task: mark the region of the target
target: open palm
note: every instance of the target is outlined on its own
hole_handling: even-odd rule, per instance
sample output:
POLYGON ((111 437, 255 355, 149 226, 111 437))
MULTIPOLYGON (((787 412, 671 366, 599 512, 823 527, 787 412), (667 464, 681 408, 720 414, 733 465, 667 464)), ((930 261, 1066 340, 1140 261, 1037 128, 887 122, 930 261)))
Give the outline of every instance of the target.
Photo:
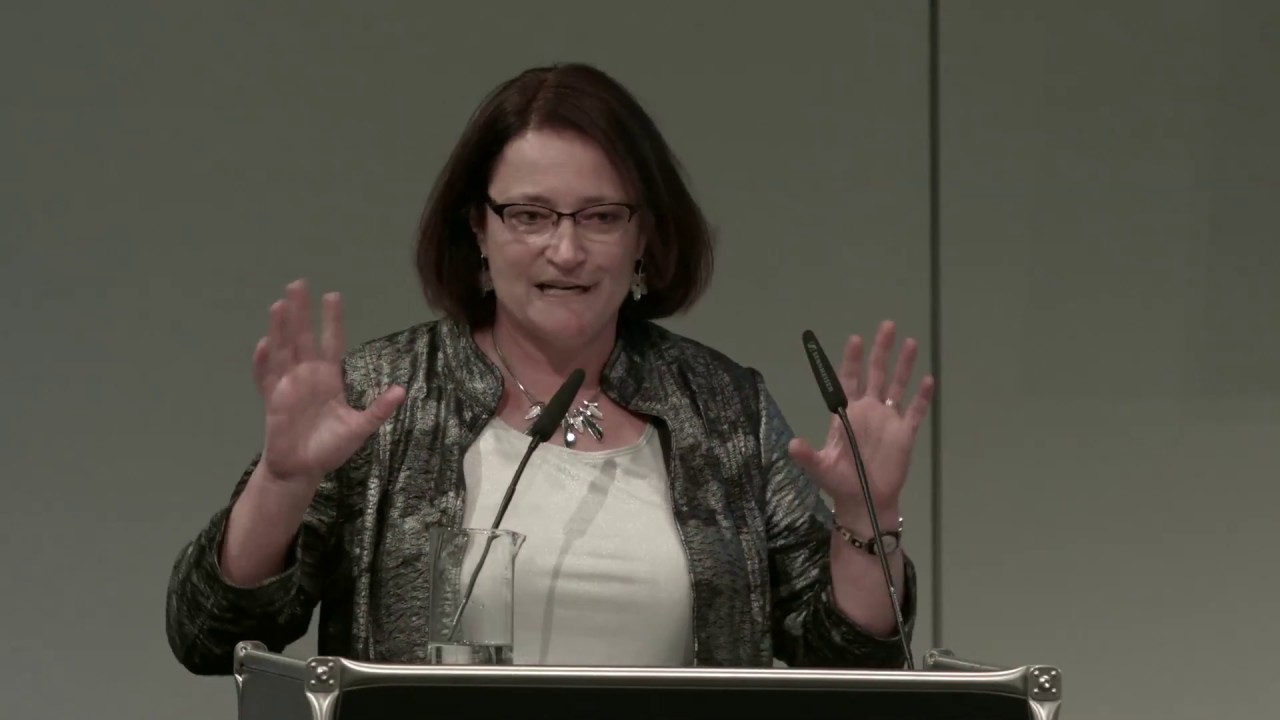
MULTIPOLYGON (((906 339, 892 376, 888 372, 889 358, 894 348, 895 326, 890 320, 880 324, 872 349, 865 378, 863 371, 863 341, 859 335, 851 336, 845 346, 838 376, 849 401, 848 414, 865 468, 872 501, 878 509, 896 509, 906 479, 918 429, 929 409, 935 385, 931 375, 922 379, 915 395, 907 406, 903 405, 919 346, 913 339, 906 339)), ((834 415, 822 450, 815 450, 801 438, 794 438, 789 449, 793 459, 829 495, 839 514, 864 512, 865 505, 852 451, 842 422, 834 415)))
POLYGON ((323 297, 323 330, 318 344, 312 329, 309 299, 305 281, 300 280, 288 285, 286 298, 271 306, 269 335, 258 342, 253 358, 254 378, 265 407, 265 441, 262 461, 273 477, 284 479, 307 479, 313 482, 344 463, 391 414, 404 398, 404 390, 396 385, 383 392, 366 410, 354 409, 347 401, 342 366, 344 347, 340 297, 334 292, 323 297))

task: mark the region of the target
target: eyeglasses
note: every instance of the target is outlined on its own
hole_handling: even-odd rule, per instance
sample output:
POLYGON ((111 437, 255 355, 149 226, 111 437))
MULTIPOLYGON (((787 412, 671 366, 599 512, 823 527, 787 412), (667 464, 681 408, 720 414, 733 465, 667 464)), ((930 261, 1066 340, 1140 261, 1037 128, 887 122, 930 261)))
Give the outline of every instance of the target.
POLYGON ((638 205, 623 203, 608 203, 594 205, 571 212, 562 212, 539 205, 527 203, 511 203, 499 204, 489 198, 486 205, 501 218, 505 226, 518 234, 534 238, 546 236, 558 226, 562 218, 571 217, 582 233, 590 237, 604 239, 616 237, 624 231, 638 210, 638 205))

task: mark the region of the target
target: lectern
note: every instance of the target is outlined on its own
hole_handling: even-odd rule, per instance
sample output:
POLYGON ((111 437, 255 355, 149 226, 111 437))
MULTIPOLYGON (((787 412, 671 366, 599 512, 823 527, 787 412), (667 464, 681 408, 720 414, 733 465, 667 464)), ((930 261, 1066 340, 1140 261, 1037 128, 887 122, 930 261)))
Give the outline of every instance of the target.
POLYGON ((1061 677, 1058 668, 1041 665, 1001 668, 961 659, 945 649, 928 652, 922 670, 859 671, 777 668, 754 669, 400 665, 360 662, 324 655, 303 660, 272 653, 258 641, 238 644, 234 664, 239 720, 449 720, 547 718, 560 720, 701 719, 825 720, 831 718, 874 720, 1056 720, 1062 700, 1061 677))

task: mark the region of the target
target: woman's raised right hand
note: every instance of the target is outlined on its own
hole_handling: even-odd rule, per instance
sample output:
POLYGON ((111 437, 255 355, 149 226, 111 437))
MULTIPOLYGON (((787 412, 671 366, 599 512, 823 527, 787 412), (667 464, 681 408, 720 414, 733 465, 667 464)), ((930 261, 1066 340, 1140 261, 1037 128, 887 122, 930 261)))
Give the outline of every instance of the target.
POLYGON ((322 328, 318 341, 313 331, 309 293, 305 280, 297 280, 286 287, 286 298, 271 305, 269 334, 258 342, 253 355, 253 375, 265 407, 265 441, 260 463, 269 476, 277 480, 318 486, 324 475, 345 463, 375 430, 388 420, 406 396, 404 388, 392 385, 363 410, 354 409, 347 401, 343 371, 344 342, 341 301, 337 292, 322 297, 322 328))

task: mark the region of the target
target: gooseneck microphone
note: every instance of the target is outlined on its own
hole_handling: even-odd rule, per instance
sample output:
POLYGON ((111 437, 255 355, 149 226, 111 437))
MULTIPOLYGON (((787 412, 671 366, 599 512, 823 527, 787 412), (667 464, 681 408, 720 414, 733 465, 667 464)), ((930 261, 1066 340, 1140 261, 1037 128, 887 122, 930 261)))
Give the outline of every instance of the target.
POLYGON ((539 445, 549 440, 564 419, 585 379, 585 372, 580 368, 572 371, 560 387, 543 408, 527 431, 531 438, 530 442, 501 501, 491 528, 497 530, 513 497, 515 489, 529 459, 539 445))
MULTIPOLYGON (((529 460, 538 446, 549 440, 564 419, 585 379, 585 371, 579 368, 572 371, 556 392, 542 409, 526 433, 532 437, 500 503, 490 529, 497 531, 514 495, 515 490, 529 460)), ((491 534, 486 540, 482 553, 473 570, 451 625, 449 639, 453 640, 459 628, 461 617, 466 608, 479 574, 487 557, 493 538, 491 534)))
MULTIPOLYGON (((865 469, 859 447, 846 411, 849 400, 815 334, 810 330, 805 330, 801 336, 811 368, 828 410, 838 416, 844 428, 853 454, 855 466, 871 523, 874 541, 878 542, 882 535, 877 515, 873 503, 865 469)), ((907 669, 915 670, 911 650, 907 639, 901 609, 885 552, 877 552, 894 612, 899 635, 905 653, 907 669)))

